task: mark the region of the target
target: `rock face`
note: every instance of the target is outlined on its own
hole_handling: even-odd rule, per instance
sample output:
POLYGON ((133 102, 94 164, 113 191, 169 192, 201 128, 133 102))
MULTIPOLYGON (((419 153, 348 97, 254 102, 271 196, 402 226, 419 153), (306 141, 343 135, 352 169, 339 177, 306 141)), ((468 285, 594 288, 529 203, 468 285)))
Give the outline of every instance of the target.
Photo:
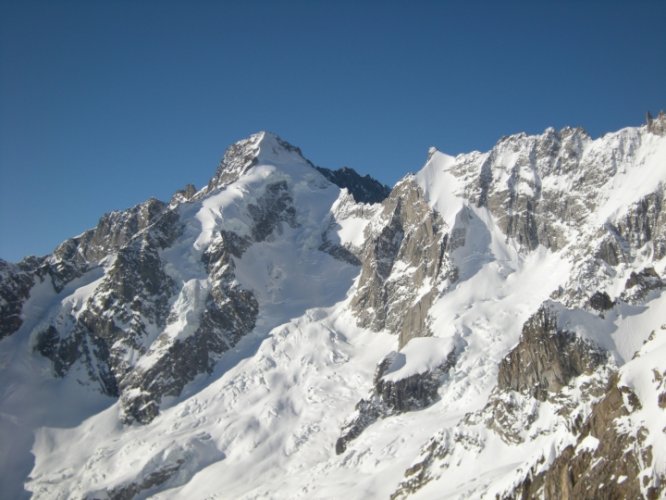
POLYGON ((657 117, 654 119, 648 111, 647 116, 646 125, 648 132, 653 134, 662 136, 666 135, 666 114, 664 111, 660 111, 657 117))
POLYGON ((566 232, 562 230, 562 223, 571 223, 584 217, 588 210, 586 204, 576 196, 570 196, 570 189, 556 182, 543 182, 548 178, 566 177, 575 179, 572 184, 577 189, 586 190, 603 182, 603 174, 582 167, 585 144, 591 139, 583 129, 566 128, 558 132, 551 128, 538 137, 518 134, 501 139, 491 151, 482 155, 469 154, 456 163, 452 171, 459 177, 477 175, 476 182, 465 184, 465 197, 481 207, 487 207, 495 217, 502 231, 509 237, 515 238, 519 244, 531 249, 536 248, 539 244, 555 249, 565 246, 568 241, 566 232), (563 195, 568 201, 562 203, 563 195))
MULTIPOLYGON (((531 439, 554 432, 553 422, 540 423, 544 405, 554 406, 561 420, 557 425, 577 433, 582 426, 580 419, 584 408, 605 392, 608 355, 597 346, 580 338, 575 334, 558 328, 558 312, 554 304, 544 304, 523 325, 520 341, 499 364, 496 386, 484 407, 476 412, 466 414, 455 427, 439 433, 423 446, 420 457, 405 473, 405 477, 393 494, 391 498, 406 498, 437 479, 437 472, 454 466, 457 457, 473 448, 480 456, 495 439, 510 447, 525 446, 531 439), (575 386, 581 393, 572 398, 571 393, 575 386), (578 384, 579 379, 585 379, 584 384, 578 384)), ((501 497, 510 498, 537 498, 541 492, 538 487, 532 490, 518 488, 501 497)), ((528 475, 524 482, 527 487, 534 485, 528 475)), ((547 494, 545 498, 561 498, 547 494)))
POLYGON ((383 204, 382 211, 371 224, 373 230, 367 239, 360 258, 363 264, 357 289, 351 303, 360 325, 376 330, 386 329, 399 335, 400 346, 404 346, 411 338, 429 335, 427 313, 437 292, 437 287, 441 282, 454 276, 455 271, 446 254, 447 238, 447 227, 439 215, 431 209, 413 178, 408 177, 396 186, 383 204))
POLYGON ((376 498, 661 498, 665 493, 666 463, 659 452, 666 448, 666 345, 664 331, 666 252, 666 146, 663 113, 642 127, 627 128, 594 140, 579 128, 549 129, 538 135, 517 134, 501 139, 490 151, 448 156, 431 148, 424 169, 401 180, 392 190, 347 168, 334 171, 315 166, 296 148, 271 133, 258 133, 229 147, 211 181, 199 191, 190 185, 176 192, 168 204, 155 199, 102 217, 97 227, 63 243, 50 255, 13 264, 0 261, 0 443, 0 497, 20 498, 24 486, 38 498, 146 498, 153 495, 253 497, 376 498), (71 442, 80 443, 75 454, 67 449, 71 442))
MULTIPOLYGON (((191 185, 179 191, 168 205, 153 199, 123 212, 113 212, 102 217, 97 227, 63 243, 48 258, 27 260, 17 265, 2 262, 0 290, 3 316, 2 333, 8 335, 18 330, 22 324, 21 311, 35 282, 50 281, 55 292, 62 293, 77 280, 83 280, 89 290, 83 299, 65 302, 41 321, 32 332, 34 350, 52 361, 55 376, 63 377, 75 369, 86 374, 82 383, 94 382, 104 394, 119 398, 123 422, 147 424, 158 415, 161 401, 166 397, 177 397, 188 383, 201 374, 210 373, 221 356, 254 329, 260 307, 253 293, 239 284, 235 273, 236 263, 250 246, 274 238, 288 228, 296 230, 301 226, 288 178, 278 174, 258 187, 242 208, 244 224, 208 234, 205 245, 195 235, 210 212, 211 197, 225 197, 229 187, 268 155, 281 156, 300 162, 321 187, 330 186, 296 148, 270 134, 261 133, 230 146, 210 184, 198 194, 191 185)), ((325 248, 346 262, 360 263, 342 243, 325 248)), ((366 191, 381 185, 370 179, 359 178, 366 191)), ((354 180, 359 175, 347 172, 346 180, 354 180)))
POLYGON ((549 393, 555 393, 568 384, 570 380, 585 373, 590 374, 606 360, 607 355, 597 347, 584 341, 571 332, 562 331, 557 328, 557 316, 545 304, 523 326, 520 342, 499 364, 498 379, 498 390, 511 390, 526 393, 539 400, 545 401, 549 393))
POLYGON ((49 281, 56 292, 60 292, 69 283, 99 265, 100 261, 127 245, 134 236, 155 222, 163 213, 165 205, 157 200, 151 199, 126 211, 112 212, 101 217, 97 226, 75 238, 69 239, 58 246, 50 256, 43 258, 29 257, 15 265, 0 261, 0 309, 3 320, 0 329, 0 337, 14 333, 22 323, 20 312, 29 295, 32 286, 45 280, 49 281))
POLYGON ((621 295, 622 300, 631 303, 641 303, 648 295, 652 290, 660 290, 664 288, 666 284, 653 267, 643 268, 639 273, 632 271, 625 285, 625 289, 621 295))
POLYGON ((21 315, 23 305, 29 296, 31 289, 35 282, 36 270, 40 267, 41 263, 40 259, 34 258, 28 258, 15 265, 2 260, 0 260, 0 317, 2 317, 2 322, 0 322, 0 339, 13 333, 19 329, 23 322, 21 315))
POLYGON ((201 196, 230 184, 238 179, 242 175, 258 163, 257 159, 260 146, 261 134, 257 134, 237 142, 227 148, 214 176, 213 176, 201 196))
MULTIPOLYGON (((80 363, 92 381, 96 382, 104 393, 115 396, 130 389, 127 381, 134 366, 131 360, 137 356, 146 353, 145 341, 153 331, 165 328, 168 319, 171 300, 176 291, 176 283, 166 273, 158 252, 170 246, 181 233, 182 228, 176 212, 167 212, 151 226, 120 248, 106 268, 94 291, 78 311, 67 308, 61 309, 55 317, 35 330, 35 349, 53 362, 55 373, 63 377, 75 363, 80 363)), ((133 413, 140 420, 146 420, 151 411, 146 408, 143 414, 133 413)))
POLYGON ((660 395, 664 392, 666 371, 655 368, 655 360, 650 359, 650 347, 664 342, 658 337, 663 336, 665 325, 659 332, 653 331, 631 362, 607 379, 602 397, 593 405, 587 418, 582 424, 575 441, 562 449, 556 458, 546 467, 533 467, 522 482, 510 496, 518 495, 527 498, 543 496, 547 498, 646 498, 653 499, 662 498, 666 487, 663 475, 654 472, 659 453, 655 446, 654 435, 664 431, 650 426, 648 414, 664 408, 660 403, 660 395), (638 365, 648 366, 649 377, 644 377, 641 389, 629 387, 627 374, 635 370, 638 365))
POLYGON ((455 364, 457 351, 453 350, 449 354, 445 362, 431 370, 414 374, 398 380, 385 380, 384 376, 391 365, 395 363, 399 353, 393 351, 379 364, 375 373, 372 392, 368 398, 361 399, 356 406, 356 412, 343 426, 341 437, 336 442, 335 449, 337 454, 343 454, 349 442, 357 438, 364 430, 378 419, 388 417, 402 413, 422 409, 430 405, 438 398, 437 391, 444 378, 455 364))
POLYGON ((651 447, 644 447, 646 434, 644 429, 635 434, 621 432, 619 423, 641 404, 636 396, 628 387, 617 387, 617 376, 610 380, 606 396, 594 406, 590 416, 583 426, 577 444, 566 447, 545 472, 526 479, 511 496, 516 495, 525 498, 537 497, 574 499, 619 498, 660 498, 665 485, 651 475, 641 475, 642 471, 652 465, 654 452, 651 447))
POLYGON ((386 199, 390 193, 391 189, 387 186, 382 184, 368 175, 360 176, 355 170, 348 167, 343 167, 337 170, 332 170, 317 166, 317 170, 321 173, 330 181, 340 187, 348 190, 356 202, 368 204, 380 203, 386 199))

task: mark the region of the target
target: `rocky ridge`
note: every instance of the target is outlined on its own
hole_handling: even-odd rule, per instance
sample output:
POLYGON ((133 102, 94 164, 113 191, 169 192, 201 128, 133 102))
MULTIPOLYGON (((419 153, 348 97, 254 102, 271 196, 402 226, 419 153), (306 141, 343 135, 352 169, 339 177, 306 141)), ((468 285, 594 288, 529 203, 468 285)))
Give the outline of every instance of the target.
MULTIPOLYGON (((662 318, 666 246, 664 215, 665 116, 661 114, 644 125, 592 139, 581 129, 546 130, 541 136, 518 134, 501 139, 491 151, 450 157, 432 149, 421 172, 406 177, 391 190, 346 168, 337 172, 315 167, 296 148, 270 133, 258 133, 229 147, 211 182, 198 192, 191 185, 176 193, 168 204, 155 200, 103 217, 97 227, 61 244, 50 256, 0 264, 1 345, 13 353, 26 338, 25 366, 48 359, 53 375, 117 397, 117 422, 108 428, 108 438, 77 430, 39 430, 30 489, 38 496, 53 493, 57 457, 69 465, 56 493, 133 498, 173 491, 192 494, 197 472, 221 463, 231 471, 256 469, 261 486, 227 477, 227 493, 242 497, 288 491, 292 480, 302 492, 315 493, 354 470, 368 490, 375 475, 387 478, 377 497, 594 497, 600 495, 657 498, 663 493, 665 467, 656 451, 664 444, 665 413, 662 318), (132 457, 144 465, 129 474, 88 475, 118 454, 132 457), (85 439, 93 453, 76 458, 55 447, 61 434, 85 439), (144 427, 144 439, 129 442, 136 423, 144 427), (157 438, 181 428, 169 444, 157 438)), ((2 415, 12 415, 16 389, 2 385, 2 415)), ((100 413, 82 427, 116 422, 100 413)), ((19 365, 1 361, 8 374, 22 373, 19 365)))

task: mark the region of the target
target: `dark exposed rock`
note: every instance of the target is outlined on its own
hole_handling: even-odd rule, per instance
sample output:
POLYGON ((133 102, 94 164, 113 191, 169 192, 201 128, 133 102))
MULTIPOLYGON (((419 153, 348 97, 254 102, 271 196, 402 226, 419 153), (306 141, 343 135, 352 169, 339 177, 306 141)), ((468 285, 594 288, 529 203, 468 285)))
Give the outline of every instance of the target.
POLYGON ((664 190, 661 186, 655 192, 646 196, 629 208, 625 215, 614 223, 613 228, 627 245, 638 250, 651 241, 654 249, 654 257, 657 261, 666 255, 666 225, 663 221, 665 217, 664 208, 664 190))
POLYGON ((197 191, 193 184, 187 184, 185 187, 175 192, 172 197, 169 203, 169 206, 172 207, 180 203, 186 202, 191 200, 195 195, 197 191))
POLYGON ((496 433, 504 442, 512 444, 518 444, 524 441, 522 433, 529 429, 538 416, 538 404, 529 405, 524 398, 517 397, 516 393, 511 391, 506 392, 498 391, 491 395, 487 404, 482 413, 485 418, 485 425, 496 433))
POLYGON ((655 135, 666 136, 666 114, 664 111, 660 111, 657 117, 653 118, 651 114, 647 111, 646 121, 647 131, 655 135))
POLYGON ((422 409, 432 404, 437 398, 437 391, 446 375, 456 363, 458 353, 455 348, 448 355, 446 361, 433 370, 415 374, 399 380, 384 380, 384 376, 397 359, 405 354, 393 352, 386 356, 377 367, 374 378, 372 393, 368 399, 362 399, 357 403, 355 415, 342 429, 342 435, 337 441, 335 447, 337 455, 343 453, 346 449, 349 442, 357 438, 366 428, 379 419, 406 412, 422 409))
POLYGON ((589 306, 593 309, 597 311, 605 311, 610 309, 616 304, 611 299, 609 295, 605 292, 596 291, 590 298, 589 301, 589 306))
POLYGON ((28 299, 31 289, 38 277, 37 272, 44 259, 34 257, 22 260, 19 264, 12 264, 0 259, 0 319, 0 339, 13 333, 19 329, 23 322, 21 315, 24 302, 28 299))
POLYGON ((606 224, 604 228, 606 231, 605 237, 600 241, 596 252, 595 257, 602 260, 611 266, 616 266, 622 262, 626 262, 630 260, 630 257, 626 243, 616 230, 612 224, 606 224))
POLYGON ((259 199, 256 205, 252 204, 248 205, 248 210, 252 217, 254 222, 252 229, 252 238, 258 242, 265 240, 275 229, 280 227, 280 222, 285 222, 291 227, 297 227, 296 213, 286 181, 281 181, 267 186, 265 193, 259 199))
POLYGON ((107 213, 101 217, 96 227, 75 238, 67 240, 55 249, 52 256, 51 265, 57 271, 52 273, 54 280, 54 287, 59 291, 65 283, 82 274, 91 265, 128 244, 136 235, 156 222, 162 215, 166 208, 166 204, 156 199, 152 198, 145 202, 126 210, 107 213), (61 270, 60 266, 70 266, 71 270, 66 267, 61 270))
POLYGON ((457 427, 450 431, 445 430, 438 433, 430 439, 422 449, 418 461, 406 469, 404 478, 390 497, 391 500, 405 499, 409 497, 435 478, 433 472, 436 463, 449 459, 452 452, 457 446, 473 452, 480 452, 484 446, 484 441, 480 436, 461 427, 457 427))
MULTIPOLYGON (((164 467, 158 470, 147 474, 140 483, 132 483, 118 487, 104 493, 104 496, 111 500, 133 500, 141 493, 166 482, 172 477, 176 475, 184 462, 184 460, 179 460, 172 464, 164 467)), ((97 494, 86 496, 86 500, 96 500, 97 494)))
POLYGON ((321 167, 316 167, 318 171, 324 175, 327 179, 341 188, 346 188, 351 194, 356 202, 365 203, 380 203, 389 196, 391 189, 368 175, 363 176, 359 175, 356 171, 348 167, 344 167, 337 170, 332 170, 321 167))
POLYGON ((259 143, 261 139, 261 134, 255 134, 244 140, 234 143, 226 150, 214 176, 209 182, 205 190, 202 194, 207 194, 214 190, 225 186, 235 181, 244 173, 257 164, 257 155, 259 151, 259 143))
POLYGON ((642 269, 639 273, 632 272, 625 285, 625 289, 621 296, 622 299, 633 304, 639 302, 647 296, 650 291, 664 288, 666 284, 652 267, 642 269))
POLYGON ((199 319, 199 326, 193 334, 183 339, 171 340, 166 334, 154 341, 158 352, 153 363, 146 368, 139 367, 131 371, 121 384, 121 402, 124 420, 129 423, 133 421, 148 423, 157 415, 160 401, 164 396, 177 396, 186 384, 202 373, 210 373, 220 355, 236 344, 240 339, 254 328, 259 306, 252 293, 241 288, 235 280, 233 256, 240 256, 249 245, 249 241, 230 232, 226 232, 207 249, 202 258, 209 276, 210 288, 205 299, 205 307, 199 319))
POLYGON ((97 266, 101 260, 111 255, 129 243, 138 234, 154 224, 162 218, 168 221, 169 213, 165 214, 166 204, 153 198, 145 202, 123 211, 115 211, 103 215, 95 228, 86 231, 77 237, 66 240, 57 247, 51 255, 43 259, 38 268, 32 269, 40 277, 48 275, 56 292, 62 291, 67 284, 80 277, 91 269, 97 266))
MULTIPOLYGON (((168 206, 154 199, 130 210, 104 215, 98 227, 60 245, 51 257, 17 267, 0 261, 0 338, 21 327, 21 308, 37 280, 50 279, 56 291, 63 291, 73 279, 93 274, 101 262, 106 273, 84 307, 60 314, 36 334, 34 348, 53 362, 54 373, 62 377, 78 362, 107 394, 119 396, 124 422, 147 423, 157 416, 164 396, 177 396, 197 375, 211 372, 219 357, 255 327, 259 307, 252 293, 240 287, 234 275, 235 262, 254 242, 267 240, 299 222, 288 183, 273 182, 246 210, 253 222, 246 236, 216 227, 203 253, 191 253, 186 277, 178 275, 167 255, 183 230, 177 215, 198 207, 195 203, 213 190, 221 190, 256 164, 261 139, 258 135, 229 148, 215 177, 199 196, 192 185, 176 193, 168 206), (165 333, 176 317, 173 306, 188 285, 197 296, 196 314, 187 317, 187 328, 165 333), (136 365, 136 358, 151 361, 136 365)), ((486 216, 525 250, 567 247, 576 268, 571 280, 581 283, 577 302, 602 312, 615 305, 607 293, 595 290, 616 290, 602 280, 621 279, 633 263, 666 256, 666 234, 663 221, 663 185, 617 217, 584 234, 571 228, 585 225, 597 202, 606 200, 579 195, 598 191, 622 164, 609 157, 593 165, 581 161, 586 134, 581 130, 568 129, 558 132, 550 130, 535 139, 522 134, 504 139, 461 182, 464 200, 477 203, 481 210, 466 205, 455 220, 486 216), (566 182, 541 183, 550 174, 567 174, 566 182)), ((320 249, 343 261, 363 266, 351 303, 360 325, 399 334, 401 347, 414 337, 429 335, 428 312, 437 295, 459 276, 449 257, 472 239, 463 223, 450 230, 425 199, 413 178, 404 180, 389 194, 386 187, 349 169, 317 169, 325 178, 349 190, 356 201, 381 204, 382 213, 367 226, 364 249, 340 245, 323 233, 320 249)), ((560 390, 582 375, 605 373, 600 367, 609 359, 599 348, 558 327, 555 311, 544 305, 524 326, 519 343, 499 365, 498 385, 483 409, 465 416, 460 427, 429 442, 423 460, 409 468, 401 491, 406 495, 430 481, 429 466, 456 446, 478 450, 483 439, 466 430, 474 425, 512 445, 520 444, 542 409, 556 408, 557 419, 568 410, 561 402, 570 391, 560 390)), ((622 434, 617 423, 641 406, 636 394, 614 381, 588 419, 589 405, 561 426, 575 435, 578 443, 561 451, 555 444, 552 453, 558 455, 546 472, 535 467, 513 496, 575 498, 656 496, 664 494, 656 478, 639 478, 639 472, 651 464, 653 450, 646 446, 644 433, 622 434), (592 437, 600 442, 596 449, 586 441, 592 437)), ((435 369, 398 380, 386 379, 388 369, 402 354, 394 353, 378 365, 370 395, 359 401, 335 446, 338 454, 376 420, 426 407, 437 399, 438 391, 457 358, 452 351, 447 361, 435 369)), ((144 472, 136 482, 124 484, 105 494, 117 499, 148 495, 151 488, 167 483, 186 468, 180 459, 144 472)), ((665 284, 652 267, 632 273, 619 300, 639 301, 665 284)), ((657 396, 659 407, 666 408, 666 389, 662 383, 657 396)), ((275 137, 277 145, 300 155, 299 150, 275 137)), ((663 134, 650 117, 647 131, 663 134)), ((366 210, 378 213, 379 206, 364 205, 366 210)), ((316 183, 329 184, 316 174, 316 183)), ((593 392, 581 383, 576 389, 593 392)))
POLYGON ((585 373, 590 373, 607 360, 607 354, 598 348, 581 339, 572 332, 562 331, 557 328, 557 316, 547 305, 542 305, 539 309, 524 325, 519 343, 499 364, 498 379, 498 389, 525 392, 542 401, 546 400, 549 393, 556 393, 573 378, 585 373))
POLYGON ((243 289, 235 282, 232 252, 238 250, 238 238, 227 239, 223 238, 209 248, 202 256, 211 280, 211 286, 197 330, 191 336, 171 342, 166 337, 162 343, 160 336, 156 342, 161 352, 153 364, 146 369, 139 368, 132 371, 121 384, 121 400, 125 422, 149 423, 157 414, 162 397, 179 395, 184 386, 198 375, 212 370, 219 356, 237 343, 240 339, 254 328, 258 311, 258 304, 252 293, 243 289))
MULTIPOLYGON (((593 378, 581 385, 582 399, 596 400, 604 395, 605 388, 604 367, 608 358, 606 353, 569 332, 558 330, 556 312, 548 304, 544 304, 524 325, 519 343, 500 363, 498 375, 498 385, 492 392, 485 407, 477 412, 466 414, 453 429, 446 429, 434 436, 423 447, 417 461, 405 473, 405 477, 390 498, 395 499, 407 498, 438 476, 438 471, 451 465, 449 456, 456 450, 482 450, 485 446, 483 437, 473 429, 481 425, 492 431, 509 445, 515 446, 529 439, 530 430, 539 417, 541 401, 558 406, 557 414, 567 418, 572 431, 578 433, 584 424, 574 404, 580 404, 580 400, 571 401, 560 394, 563 387, 570 384, 581 375, 589 375, 600 370, 601 376, 593 378)), ((540 498, 538 488, 525 493, 521 498, 540 498)), ((506 498, 520 498, 524 491, 519 489, 506 498)), ((546 495, 546 498, 567 498, 562 497, 546 495)), ((527 478, 525 484, 531 484, 527 478)))
POLYGON ((80 361, 88 372, 92 380, 97 381, 104 393, 117 397, 120 382, 127 374, 131 367, 126 360, 131 352, 143 352, 142 341, 151 325, 160 329, 166 324, 170 299, 175 291, 175 282, 164 272, 158 251, 169 245, 178 234, 179 222, 177 216, 165 217, 148 232, 143 233, 118 251, 102 282, 72 325, 66 317, 59 318, 37 335, 36 350, 53 362, 56 374, 63 376, 75 362, 80 361))
POLYGON ((233 144, 227 148, 214 176, 209 182, 206 188, 199 193, 198 200, 215 190, 223 188, 239 179, 245 173, 258 164, 261 151, 265 149, 280 149, 287 152, 294 153, 311 166, 315 168, 310 161, 304 158, 300 149, 284 140, 271 132, 259 132, 233 144))
POLYGON ((400 483, 397 489, 390 496, 390 500, 405 499, 420 489, 432 480, 430 473, 430 468, 435 460, 445 457, 448 452, 448 444, 445 440, 444 442, 436 438, 432 438, 424 449, 424 459, 407 468, 405 472, 405 477, 400 483))
POLYGON ((661 279, 654 269, 651 267, 649 268, 644 268, 640 273, 632 272, 625 285, 625 289, 630 289, 639 285, 642 288, 647 288, 651 289, 661 285, 661 279))
POLYGON ((201 256, 210 284, 197 330, 190 336, 173 341, 165 335, 156 339, 155 344, 160 353, 149 367, 133 369, 121 382, 120 388, 123 417, 126 422, 136 421, 143 423, 149 422, 157 415, 160 400, 166 396, 177 396, 186 384, 199 374, 210 372, 221 354, 236 345, 239 340, 254 328, 258 312, 258 303, 252 293, 240 287, 234 276, 235 265, 232 257, 240 257, 253 242, 266 240, 276 231, 282 231, 282 224, 298 227, 295 209, 286 181, 269 184, 256 203, 248 206, 248 211, 252 217, 251 238, 240 236, 230 231, 222 231, 201 256))
POLYGON ((342 245, 335 244, 331 242, 326 239, 326 233, 322 236, 324 240, 320 246, 319 250, 327 253, 333 257, 339 260, 356 266, 360 266, 361 262, 359 258, 353 253, 342 245))

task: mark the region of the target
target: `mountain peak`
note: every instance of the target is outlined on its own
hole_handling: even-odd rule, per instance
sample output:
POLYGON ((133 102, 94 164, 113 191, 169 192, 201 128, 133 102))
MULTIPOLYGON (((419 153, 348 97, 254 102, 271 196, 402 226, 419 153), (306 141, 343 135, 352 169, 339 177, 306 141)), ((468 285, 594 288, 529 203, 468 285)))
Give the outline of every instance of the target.
POLYGON ((250 136, 256 140, 257 150, 257 157, 259 162, 283 161, 288 159, 300 162, 304 160, 308 163, 311 163, 304 158, 301 150, 280 137, 275 133, 267 131, 261 131, 250 136))
POLYGON ((666 348, 663 310, 666 306, 666 137, 653 132, 663 116, 640 128, 629 127, 593 140, 580 129, 547 129, 538 135, 514 134, 487 151, 447 155, 431 148, 427 163, 418 173, 405 176, 392 190, 347 167, 335 171, 312 167, 297 149, 270 132, 258 132, 229 147, 209 188, 184 187, 168 205, 155 200, 103 217, 96 228, 63 243, 52 255, 0 266, 0 443, 0 498, 66 498, 205 497, 222 490, 227 497, 295 497, 306 490, 311 497, 431 498, 454 497, 494 498, 541 497, 664 498, 666 463, 655 450, 666 449, 666 348))
POLYGON ((233 182, 254 166, 260 164, 307 163, 311 163, 303 157, 300 149, 287 142, 274 133, 266 131, 260 131, 236 142, 227 148, 214 176, 209 182, 206 193, 233 182))

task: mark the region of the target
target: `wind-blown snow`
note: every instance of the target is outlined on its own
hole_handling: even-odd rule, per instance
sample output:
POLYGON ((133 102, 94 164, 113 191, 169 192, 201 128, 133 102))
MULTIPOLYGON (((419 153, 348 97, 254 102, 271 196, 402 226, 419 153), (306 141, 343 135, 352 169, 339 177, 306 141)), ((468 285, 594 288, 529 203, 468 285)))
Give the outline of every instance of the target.
POLYGON ((455 217, 463 206, 462 192, 462 187, 458 178, 447 171, 455 162, 455 158, 431 148, 430 153, 430 157, 427 163, 416 175, 416 182, 423 191, 431 207, 438 211, 446 223, 452 228, 455 217))

